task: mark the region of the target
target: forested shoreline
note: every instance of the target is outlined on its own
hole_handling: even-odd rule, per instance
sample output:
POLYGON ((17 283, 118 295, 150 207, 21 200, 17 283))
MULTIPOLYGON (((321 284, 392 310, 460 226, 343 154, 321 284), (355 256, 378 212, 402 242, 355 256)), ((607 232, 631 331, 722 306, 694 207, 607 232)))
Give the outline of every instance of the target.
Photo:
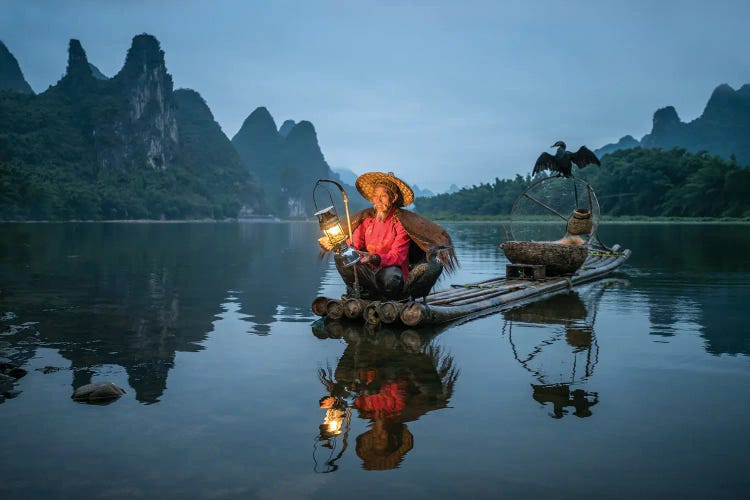
MULTIPOLYGON (((590 166, 584 169, 574 170, 574 174, 590 183, 597 194, 603 216, 614 216, 620 218, 694 218, 729 219, 750 217, 750 170, 742 167, 733 159, 727 160, 704 153, 692 154, 683 149, 662 150, 658 149, 635 148, 615 152, 604 156, 600 167, 590 166)), ((530 174, 526 176, 517 175, 514 179, 496 179, 491 183, 476 185, 451 194, 443 194, 428 198, 417 198, 415 208, 419 213, 432 218, 450 220, 492 218, 510 215, 515 199, 534 181, 530 174)))

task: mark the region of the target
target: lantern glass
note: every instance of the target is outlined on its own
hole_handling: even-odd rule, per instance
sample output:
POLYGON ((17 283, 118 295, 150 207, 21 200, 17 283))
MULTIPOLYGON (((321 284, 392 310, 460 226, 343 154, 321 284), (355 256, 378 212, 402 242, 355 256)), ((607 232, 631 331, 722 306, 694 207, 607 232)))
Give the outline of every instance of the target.
POLYGON ((343 264, 347 267, 357 263, 360 259, 359 253, 348 245, 346 243, 347 234, 341 225, 341 222, 335 210, 334 206, 329 206, 315 213, 318 219, 320 227, 333 247, 336 254, 343 258, 343 264))
POLYGON ((336 246, 342 242, 346 239, 346 235, 343 230, 343 229, 338 221, 336 224, 324 230, 325 233, 332 245, 336 246))
POLYGON ((322 229, 332 245, 337 246, 346 239, 346 235, 341 225, 340 220, 335 210, 334 206, 329 206, 315 213, 315 214, 318 219, 321 230, 322 229))

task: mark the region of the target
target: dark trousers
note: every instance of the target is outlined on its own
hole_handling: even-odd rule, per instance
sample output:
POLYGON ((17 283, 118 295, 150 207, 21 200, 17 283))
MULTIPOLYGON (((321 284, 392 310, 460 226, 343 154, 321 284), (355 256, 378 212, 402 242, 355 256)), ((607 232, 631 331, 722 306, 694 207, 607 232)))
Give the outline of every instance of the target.
POLYGON ((377 270, 373 269, 369 264, 357 264, 347 267, 343 266, 339 258, 333 257, 338 271, 347 285, 347 294, 351 295, 354 290, 355 272, 357 273, 362 298, 368 298, 376 300, 388 299, 389 300, 398 300, 405 297, 403 290, 404 282, 402 269, 398 266, 390 266, 381 268, 377 270))

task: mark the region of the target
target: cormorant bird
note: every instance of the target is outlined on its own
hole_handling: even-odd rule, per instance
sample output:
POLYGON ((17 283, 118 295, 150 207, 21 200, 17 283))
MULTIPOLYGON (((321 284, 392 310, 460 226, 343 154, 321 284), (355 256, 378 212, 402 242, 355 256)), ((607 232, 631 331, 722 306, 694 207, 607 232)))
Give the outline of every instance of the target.
POLYGON ((557 147, 557 153, 553 156, 545 152, 539 156, 534 166, 533 173, 534 175, 546 169, 551 171, 558 172, 565 177, 570 177, 572 174, 572 163, 581 168, 591 164, 600 165, 600 161, 594 153, 585 146, 581 146, 577 152, 566 151, 566 144, 562 141, 558 141, 550 147, 557 147))
POLYGON ((426 261, 420 263, 410 270, 404 284, 404 293, 409 295, 413 301, 421 297, 423 302, 438 279, 444 267, 439 257, 440 252, 451 248, 450 246, 438 245, 430 248, 426 256, 426 261))

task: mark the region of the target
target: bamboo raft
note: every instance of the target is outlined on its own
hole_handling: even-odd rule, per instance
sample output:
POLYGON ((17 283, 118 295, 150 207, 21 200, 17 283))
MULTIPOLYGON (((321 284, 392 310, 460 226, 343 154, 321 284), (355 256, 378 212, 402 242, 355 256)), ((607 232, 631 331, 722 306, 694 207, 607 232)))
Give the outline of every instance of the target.
POLYGON ((449 288, 432 292, 422 301, 375 301, 343 297, 339 299, 318 296, 312 303, 312 313, 330 320, 363 321, 374 326, 382 324, 403 325, 413 327, 436 324, 492 313, 533 300, 537 300, 558 292, 607 275, 622 265, 630 257, 630 249, 620 250, 620 245, 614 245, 611 249, 589 253, 582 266, 572 276, 560 276, 537 279, 525 279, 498 277, 479 282, 460 285, 453 285, 449 288))

